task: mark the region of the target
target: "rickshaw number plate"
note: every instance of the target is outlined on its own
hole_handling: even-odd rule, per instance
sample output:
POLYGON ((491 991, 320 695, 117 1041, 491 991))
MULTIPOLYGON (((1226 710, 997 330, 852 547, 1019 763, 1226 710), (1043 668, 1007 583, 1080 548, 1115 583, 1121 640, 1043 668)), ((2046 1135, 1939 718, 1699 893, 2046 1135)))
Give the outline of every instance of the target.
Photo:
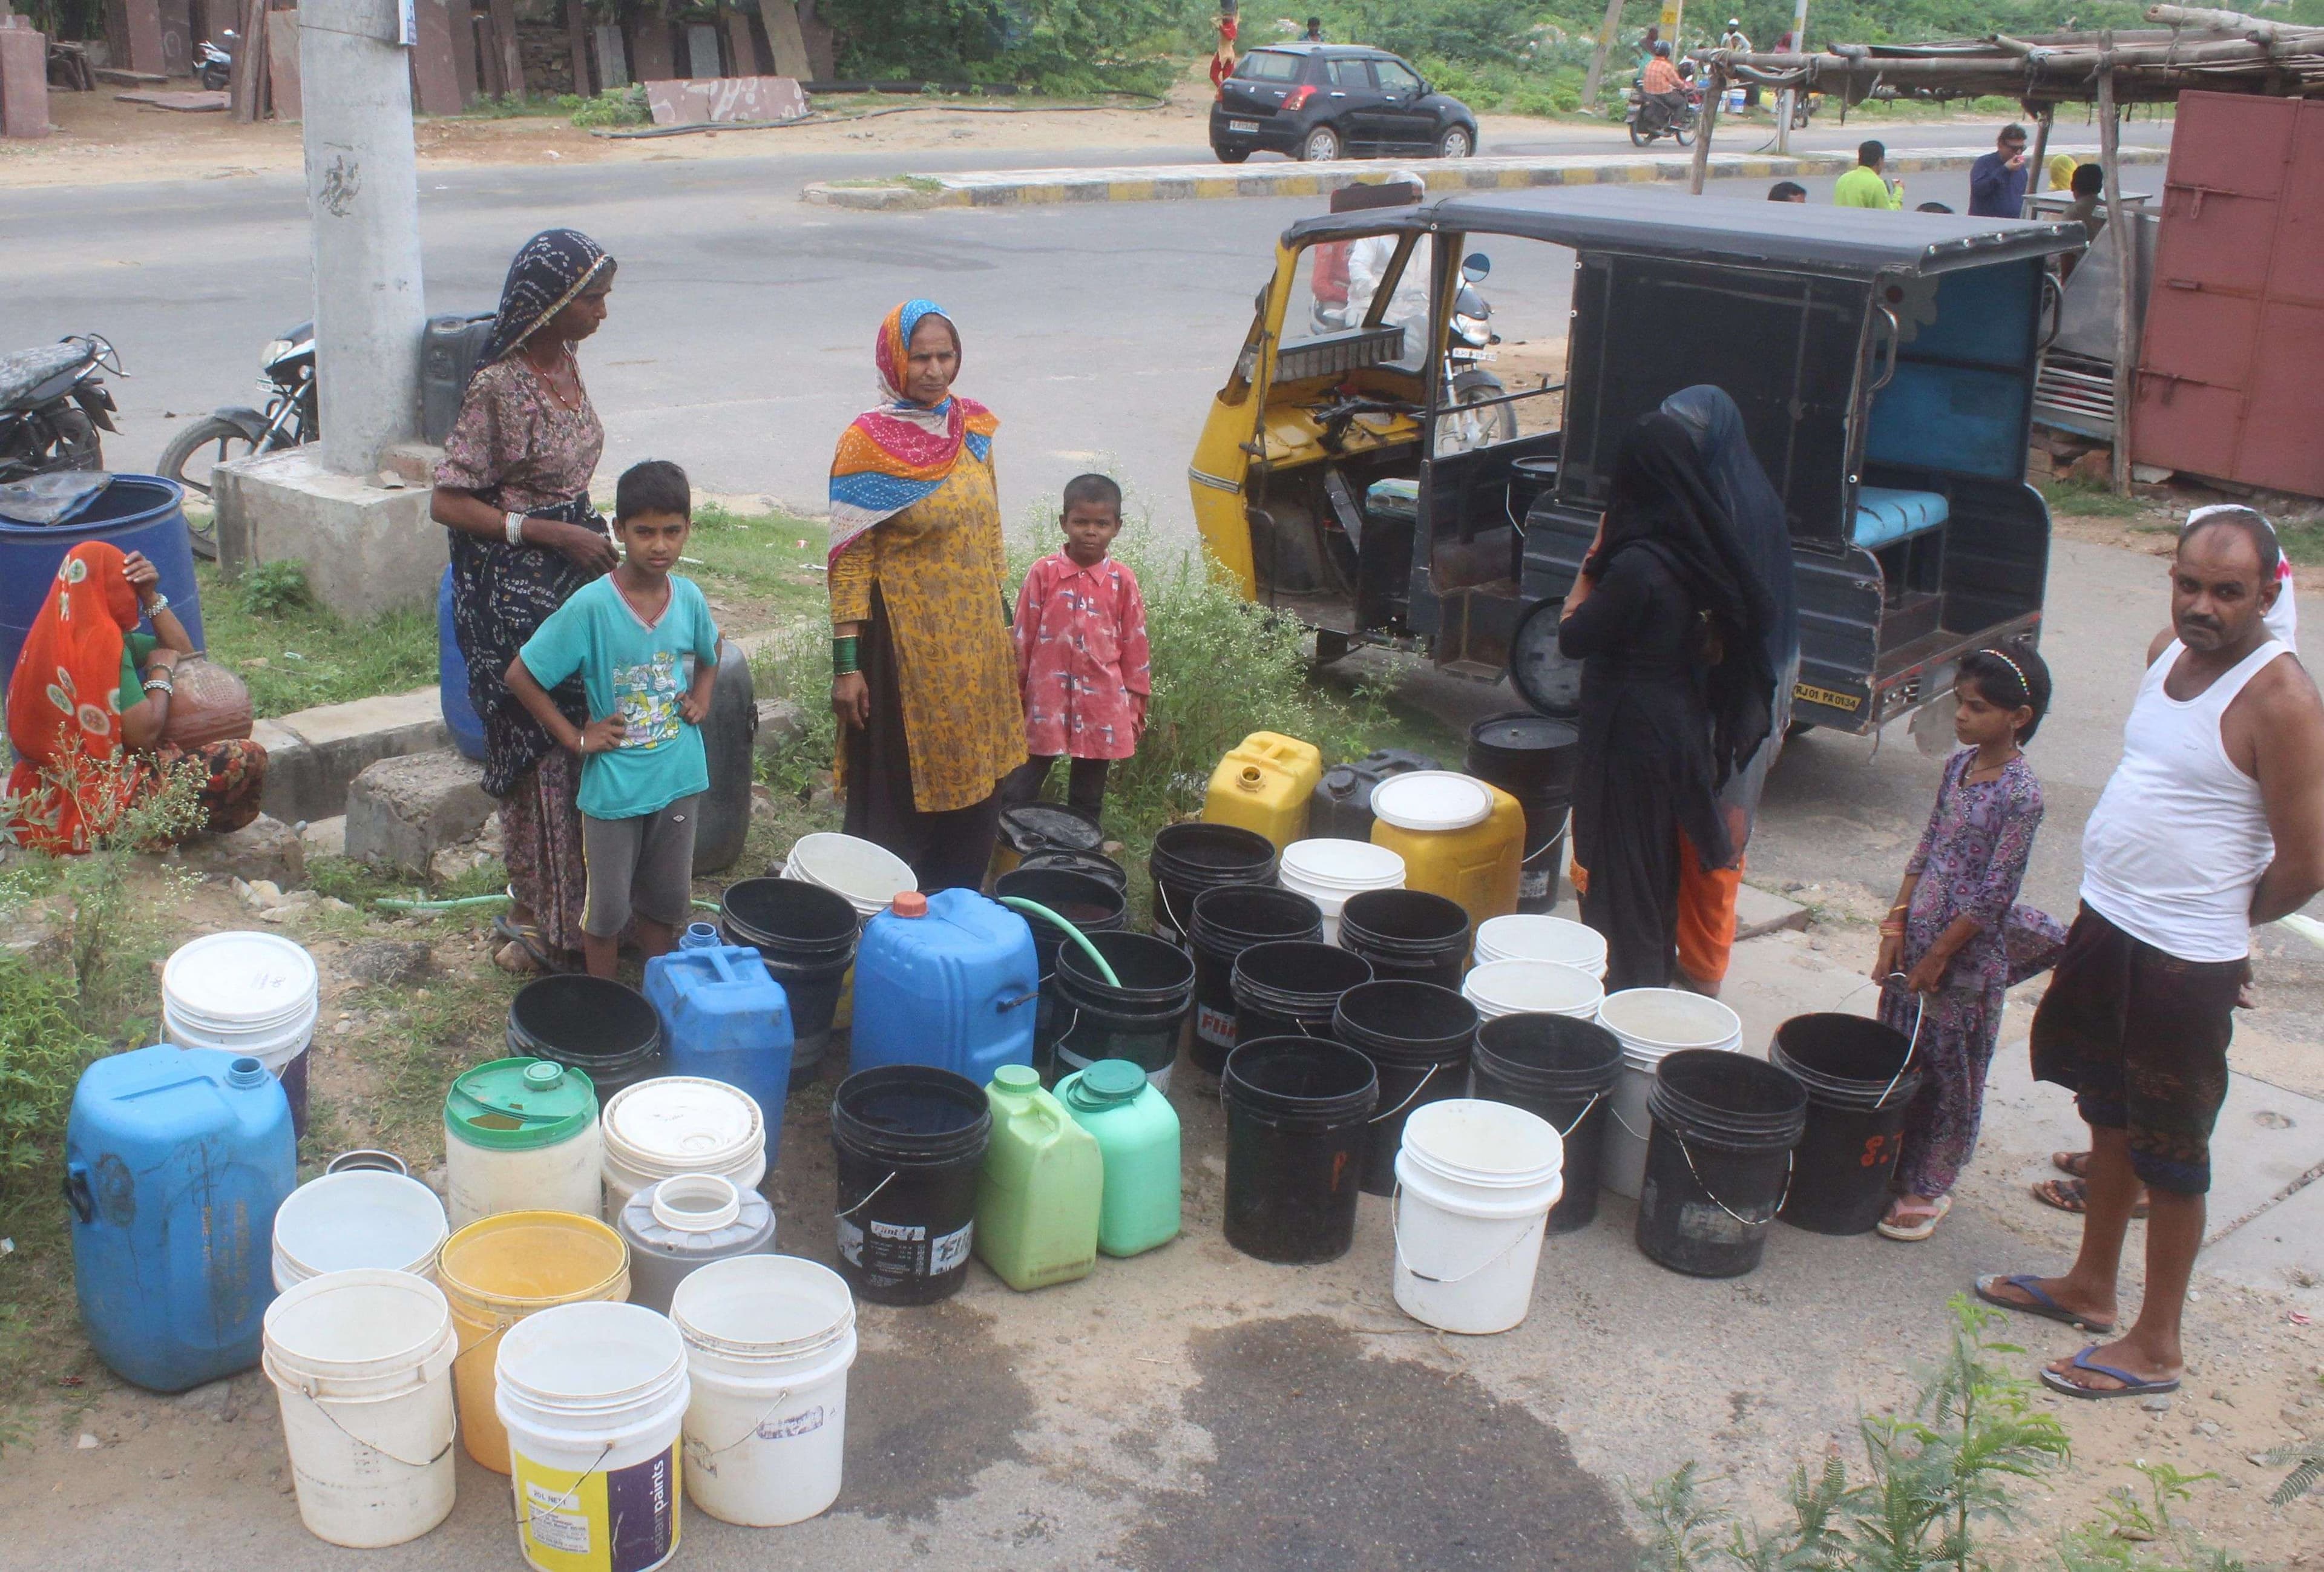
POLYGON ((1799 683, 1794 688, 1794 698, 1851 712, 1860 709, 1864 701, 1863 696, 1799 683))

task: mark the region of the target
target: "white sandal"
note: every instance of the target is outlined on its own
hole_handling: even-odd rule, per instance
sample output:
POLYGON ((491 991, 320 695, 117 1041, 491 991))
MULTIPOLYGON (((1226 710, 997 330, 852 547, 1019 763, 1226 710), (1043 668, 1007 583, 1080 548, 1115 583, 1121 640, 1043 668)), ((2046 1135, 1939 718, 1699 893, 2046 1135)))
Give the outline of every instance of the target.
POLYGON ((1952 1197, 1948 1195, 1935 1197, 1931 1211, 1919 1222, 1907 1225, 1895 1224, 1885 1216, 1877 1225, 1877 1231, 1884 1237, 1902 1242, 1921 1242, 1929 1239, 1948 1214, 1952 1205, 1952 1197))

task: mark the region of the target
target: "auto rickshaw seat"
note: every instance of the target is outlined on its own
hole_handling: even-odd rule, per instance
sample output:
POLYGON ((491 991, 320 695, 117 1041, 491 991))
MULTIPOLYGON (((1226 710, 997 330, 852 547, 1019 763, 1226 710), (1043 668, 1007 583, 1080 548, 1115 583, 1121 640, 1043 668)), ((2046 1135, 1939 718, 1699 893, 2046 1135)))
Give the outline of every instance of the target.
POLYGON ((1864 485, 1858 488, 1852 535, 1855 545, 1875 550, 1941 527, 1949 518, 1949 499, 1938 493, 1864 485))

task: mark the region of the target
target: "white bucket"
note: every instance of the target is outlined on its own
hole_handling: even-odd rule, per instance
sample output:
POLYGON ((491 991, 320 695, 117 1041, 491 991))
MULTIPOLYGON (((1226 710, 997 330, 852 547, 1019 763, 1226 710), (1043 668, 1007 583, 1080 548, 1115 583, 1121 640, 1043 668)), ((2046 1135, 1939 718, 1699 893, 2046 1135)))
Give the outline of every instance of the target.
POLYGON ((749 1094, 724 1082, 696 1077, 665 1077, 640 1082, 615 1095, 603 1112, 603 1215, 609 1223, 617 1221, 632 1196, 659 1180, 688 1173, 715 1174, 729 1179, 740 1189, 754 1189, 764 1176, 766 1132, 761 1109, 749 1094))
POLYGON ((1290 843, 1280 855, 1278 879, 1279 887, 1311 898, 1323 912, 1322 943, 1337 944, 1341 909, 1349 896, 1365 891, 1404 888, 1406 874, 1405 858, 1393 849, 1354 839, 1316 837, 1290 843))
POLYGON ((1543 960, 1512 959, 1483 963, 1472 967, 1462 980, 1462 992, 1476 1007, 1481 1021, 1516 1013, 1549 1013, 1595 1021, 1605 994, 1600 980, 1577 967, 1543 960))
POLYGON ((684 1280, 669 1312, 687 1346, 694 1396, 685 1421, 686 1490, 694 1505, 725 1522, 770 1527, 803 1521, 830 1507, 841 1489, 847 1374, 858 1351, 852 1297, 843 1278, 825 1266, 795 1257, 768 1254, 729 1258, 700 1268, 684 1280))
POLYGON ((495 1410, 508 1435, 521 1554, 539 1572, 648 1572, 674 1555, 680 1536, 679 1439, 690 1394, 686 1346, 673 1324, 649 1308, 622 1303, 591 1301, 557 1306, 525 1318, 501 1337, 495 1365, 495 1410))
POLYGON ((1477 1336, 1504 1331, 1521 1324, 1529 1308, 1547 1215, 1563 1193, 1563 1143, 1555 1127, 1526 1110, 1491 1101, 1452 1098, 1425 1105, 1407 1119, 1396 1162, 1394 1296, 1398 1306, 1416 1319, 1443 1330, 1477 1336))
POLYGON ((779 876, 817 885, 841 894, 852 903, 862 920, 886 909, 896 894, 918 888, 918 881, 908 864, 887 849, 870 841, 834 832, 816 832, 800 837, 794 845, 779 876))
POLYGON ((1683 1048, 1737 1051, 1741 1046, 1742 1025, 1735 1013, 1717 1001, 1682 989, 1639 988, 1607 994, 1600 1018, 1622 1044, 1624 1067, 1608 1102, 1615 1127, 1605 1133, 1600 1181, 1604 1189, 1636 1199, 1643 1186, 1651 1124, 1646 1103, 1662 1058, 1683 1048))
POLYGON ((455 1503, 453 1365, 458 1338, 445 1296, 433 1283, 407 1272, 361 1269, 327 1273, 294 1285, 276 1299, 264 1314, 263 1367, 276 1389, 300 1516, 306 1529, 326 1542, 361 1549, 398 1544, 427 1533, 448 1516, 455 1503))
POLYGON ((1519 913, 1489 919, 1477 929, 1472 958, 1478 966, 1512 959, 1543 960, 1574 967, 1602 981, 1608 964, 1608 946, 1603 936, 1582 922, 1545 914, 1519 913))
POLYGON ((449 1232, 446 1208, 432 1190, 416 1179, 383 1171, 353 1170, 320 1177, 295 1189, 277 1209, 272 1237, 272 1275, 278 1292, 323 1273, 364 1268, 388 1269, 434 1280, 438 1254, 449 1232))

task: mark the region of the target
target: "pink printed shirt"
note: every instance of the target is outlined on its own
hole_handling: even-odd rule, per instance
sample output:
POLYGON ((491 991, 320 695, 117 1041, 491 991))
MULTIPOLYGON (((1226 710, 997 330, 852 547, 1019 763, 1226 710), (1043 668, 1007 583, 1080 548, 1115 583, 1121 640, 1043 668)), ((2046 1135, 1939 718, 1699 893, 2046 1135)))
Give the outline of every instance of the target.
POLYGON ((1110 558, 1084 569, 1062 550, 1038 560, 1028 572, 1016 608, 1015 633, 1020 683, 1026 711, 1026 746, 1031 755, 1111 760, 1131 757, 1143 727, 1149 685, 1149 656, 1142 595, 1131 569, 1110 558))

